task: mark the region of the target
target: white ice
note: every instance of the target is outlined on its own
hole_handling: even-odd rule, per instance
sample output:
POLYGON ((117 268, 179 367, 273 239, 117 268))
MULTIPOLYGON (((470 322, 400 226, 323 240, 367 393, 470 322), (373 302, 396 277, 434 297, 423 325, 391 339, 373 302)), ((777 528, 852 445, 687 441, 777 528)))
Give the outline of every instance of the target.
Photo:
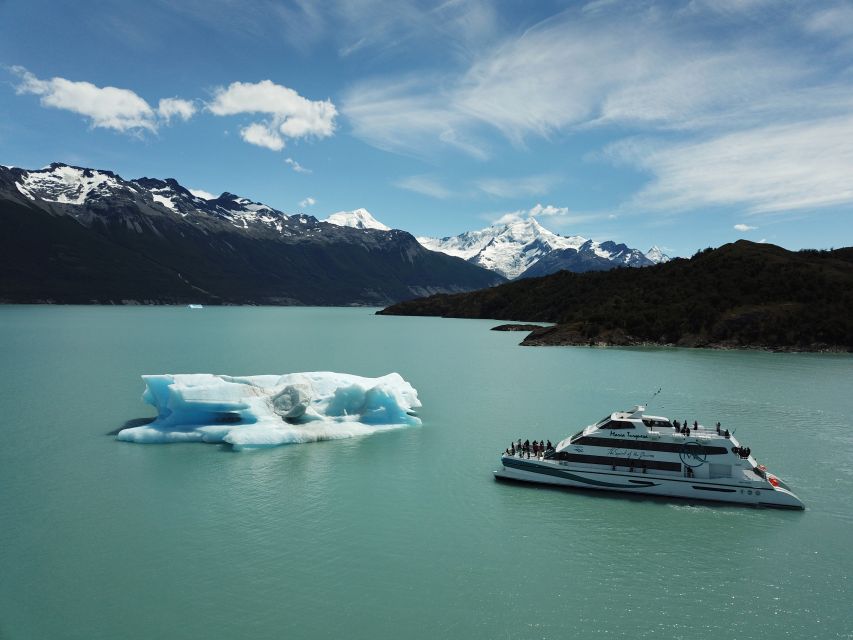
POLYGON ((389 429, 422 424, 413 411, 421 406, 416 390, 396 372, 375 379, 330 371, 239 377, 208 374, 171 374, 142 376, 146 386, 142 399, 157 408, 158 416, 151 424, 121 430, 117 436, 118 440, 139 443, 205 442, 230 444, 238 450, 352 437, 389 429))

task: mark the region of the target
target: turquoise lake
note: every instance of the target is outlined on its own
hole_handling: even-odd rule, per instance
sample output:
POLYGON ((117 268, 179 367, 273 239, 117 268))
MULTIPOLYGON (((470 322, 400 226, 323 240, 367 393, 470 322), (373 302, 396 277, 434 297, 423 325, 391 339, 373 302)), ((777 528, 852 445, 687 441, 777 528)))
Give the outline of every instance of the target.
POLYGON ((365 308, 233 308, 0 306, 0 636, 3 640, 151 638, 669 638, 853 638, 853 356, 652 348, 533 348, 517 346, 522 334, 488 331, 497 322, 375 316, 365 308), (515 437, 559 440, 610 412, 646 401, 661 386, 648 411, 707 424, 721 421, 806 502, 806 512, 793 512, 671 501, 501 483, 491 478, 501 452, 515 437), (220 444, 142 445, 119 442, 109 434, 129 420, 155 415, 141 400, 142 374, 211 372, 244 375, 325 370, 375 376, 397 371, 420 392, 422 425, 358 438, 239 452, 220 444))

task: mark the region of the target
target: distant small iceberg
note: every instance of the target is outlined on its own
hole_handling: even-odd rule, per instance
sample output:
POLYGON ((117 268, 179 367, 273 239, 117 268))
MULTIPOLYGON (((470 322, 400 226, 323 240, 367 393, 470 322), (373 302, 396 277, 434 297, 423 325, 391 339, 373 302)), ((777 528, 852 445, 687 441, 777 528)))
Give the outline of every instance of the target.
POLYGON ((192 309, 202 309, 204 308, 202 304, 189 304, 188 303, 187 308, 192 309))
POLYGON ((422 424, 414 411, 421 406, 416 390, 396 372, 375 379, 330 371, 238 377, 208 374, 171 374, 142 376, 146 386, 142 399, 156 408, 159 415, 153 422, 120 430, 116 436, 118 440, 137 443, 164 443, 187 442, 228 443, 236 450, 354 437, 391 429, 422 424))

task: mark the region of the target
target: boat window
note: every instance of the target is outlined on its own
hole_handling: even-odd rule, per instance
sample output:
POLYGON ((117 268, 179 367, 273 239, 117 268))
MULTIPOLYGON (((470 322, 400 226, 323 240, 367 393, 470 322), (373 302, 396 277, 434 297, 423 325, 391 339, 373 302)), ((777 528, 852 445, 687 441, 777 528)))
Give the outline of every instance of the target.
POLYGON ((583 429, 575 434, 570 438, 570 442, 572 442, 576 441, 579 437, 583 435, 584 431, 583 429))
POLYGON ((634 429, 635 425, 633 423, 626 421, 615 420, 611 420, 606 423, 599 426, 599 429, 634 429))
POLYGON ((600 426, 610 421, 611 417, 612 416, 608 415, 603 418, 596 423, 596 426, 600 426))
POLYGON ((643 419, 643 422, 647 427, 652 428, 660 427, 670 429, 674 426, 667 420, 643 419))
POLYGON ((555 458, 562 461, 579 463, 603 465, 641 469, 642 468, 672 471, 681 471, 681 463, 648 459, 636 459, 620 457, 604 456, 580 454, 562 451, 556 454, 555 458))
POLYGON ((687 449, 693 451, 701 451, 702 455, 725 455, 729 451, 724 447, 714 446, 697 443, 669 442, 615 438, 609 438, 592 435, 578 438, 571 443, 575 445, 587 445, 601 447, 640 450, 676 453, 682 453, 687 449))

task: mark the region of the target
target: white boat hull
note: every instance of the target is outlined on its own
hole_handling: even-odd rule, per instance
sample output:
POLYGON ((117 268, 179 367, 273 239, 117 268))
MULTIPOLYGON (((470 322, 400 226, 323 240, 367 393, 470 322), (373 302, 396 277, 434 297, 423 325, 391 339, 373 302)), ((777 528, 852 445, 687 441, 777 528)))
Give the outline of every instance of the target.
POLYGON ((775 487, 768 483, 709 480, 662 474, 607 470, 600 468, 592 469, 590 465, 579 465, 553 460, 530 459, 504 455, 501 459, 502 468, 494 473, 497 478, 571 487, 708 501, 715 501, 781 508, 804 509, 804 504, 792 493, 783 487, 775 487))

